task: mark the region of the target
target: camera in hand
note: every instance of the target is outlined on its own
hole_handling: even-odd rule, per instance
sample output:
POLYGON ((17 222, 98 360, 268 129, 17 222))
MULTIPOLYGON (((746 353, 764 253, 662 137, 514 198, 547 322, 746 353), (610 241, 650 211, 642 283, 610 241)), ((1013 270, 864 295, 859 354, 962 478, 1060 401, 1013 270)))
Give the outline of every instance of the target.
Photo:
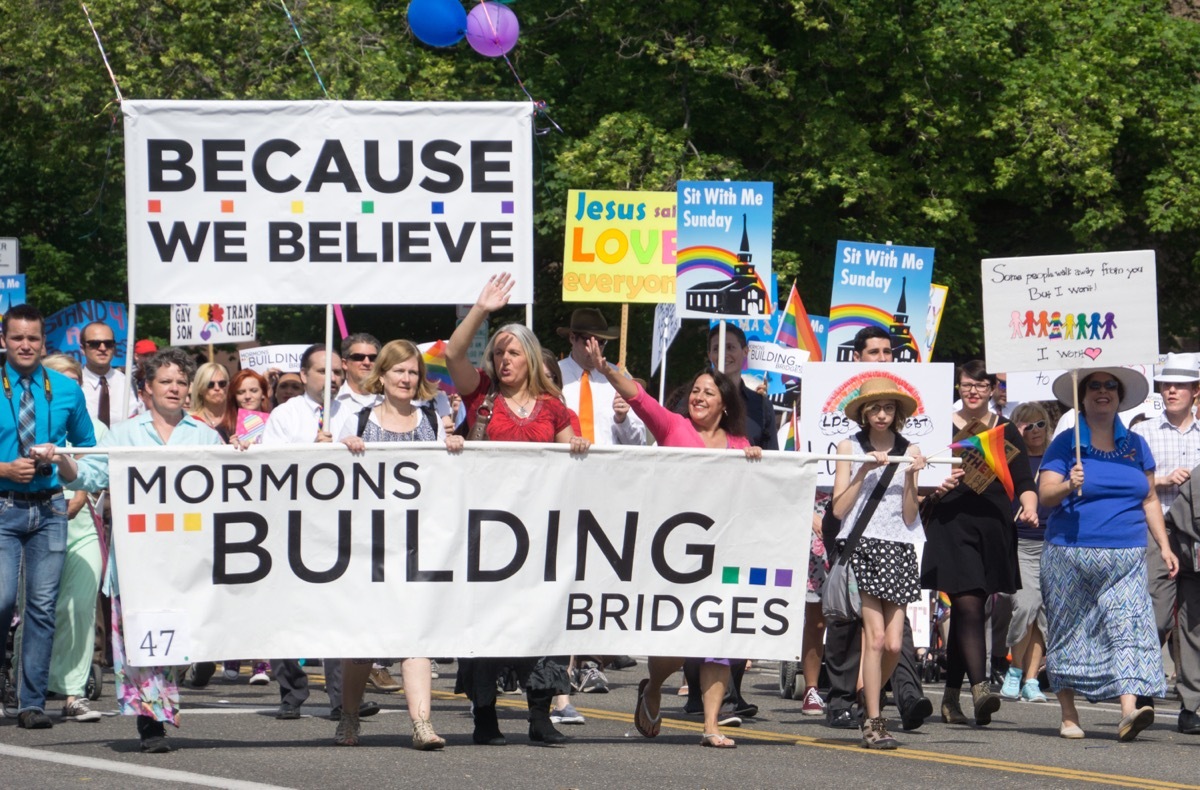
MULTIPOLYGON (((49 477, 54 471, 52 463, 43 459, 33 459, 35 463, 35 471, 38 476, 49 477)), ((33 456, 31 451, 30 457, 32 460, 33 456)))

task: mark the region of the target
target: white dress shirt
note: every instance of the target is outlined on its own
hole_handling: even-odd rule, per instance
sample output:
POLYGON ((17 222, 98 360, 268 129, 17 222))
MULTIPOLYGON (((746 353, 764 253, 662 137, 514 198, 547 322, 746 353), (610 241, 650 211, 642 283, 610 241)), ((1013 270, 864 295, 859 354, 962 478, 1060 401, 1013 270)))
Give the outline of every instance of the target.
POLYGON ((347 383, 342 386, 333 398, 331 405, 334 411, 334 419, 329 423, 331 435, 336 439, 345 431, 346 425, 357 418, 358 413, 364 408, 372 408, 382 402, 382 396, 373 394, 359 394, 354 392, 347 383))
MULTIPOLYGON (((594 441, 598 445, 646 445, 644 425, 631 409, 622 424, 614 420, 613 401, 618 393, 603 375, 592 372, 588 376, 592 396, 594 441)), ((568 407, 579 414, 580 396, 580 382, 584 369, 569 356, 558 363, 563 377, 562 393, 568 407)))
MULTIPOLYGON (((320 411, 323 405, 305 394, 290 399, 270 413, 261 443, 266 445, 315 443, 320 425, 320 411)), ((339 412, 339 404, 335 401, 330 405, 335 419, 339 412)), ((327 431, 332 420, 326 420, 327 431)))
MULTIPOLYGON (((129 413, 123 412, 127 387, 125 374, 112 366, 104 376, 108 383, 109 397, 110 427, 127 418, 129 413)), ((82 372, 83 379, 82 388, 84 393, 87 412, 94 418, 99 419, 100 376, 92 371, 85 365, 82 372)), ((129 406, 131 412, 136 408, 136 399, 131 397, 129 406)))

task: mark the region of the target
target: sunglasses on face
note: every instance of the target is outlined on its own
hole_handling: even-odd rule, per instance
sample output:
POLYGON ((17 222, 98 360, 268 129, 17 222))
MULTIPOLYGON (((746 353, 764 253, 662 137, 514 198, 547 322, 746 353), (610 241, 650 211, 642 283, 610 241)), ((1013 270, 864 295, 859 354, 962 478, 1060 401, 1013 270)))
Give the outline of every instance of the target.
POLYGON ((1111 391, 1117 390, 1119 386, 1119 382, 1113 379, 1103 381, 1091 380, 1087 381, 1087 389, 1090 391, 1100 391, 1101 389, 1111 391))
POLYGON ((1021 427, 1021 431, 1023 432, 1033 428, 1042 429, 1046 427, 1046 420, 1040 420, 1035 422, 1029 423, 1021 427))
POLYGON ((97 340, 89 340, 85 341, 86 347, 93 350, 104 349, 110 349, 115 348, 115 340, 111 339, 101 339, 97 340))
POLYGON ((360 363, 365 361, 372 363, 376 360, 378 354, 356 353, 351 353, 346 356, 346 359, 352 362, 360 363))
POLYGON ((578 341, 586 343, 590 339, 595 340, 599 347, 603 348, 607 345, 608 341, 607 339, 586 335, 577 335, 578 341))
POLYGON ((211 390, 214 389, 224 389, 228 386, 229 382, 225 380, 210 380, 207 385, 207 389, 211 390))

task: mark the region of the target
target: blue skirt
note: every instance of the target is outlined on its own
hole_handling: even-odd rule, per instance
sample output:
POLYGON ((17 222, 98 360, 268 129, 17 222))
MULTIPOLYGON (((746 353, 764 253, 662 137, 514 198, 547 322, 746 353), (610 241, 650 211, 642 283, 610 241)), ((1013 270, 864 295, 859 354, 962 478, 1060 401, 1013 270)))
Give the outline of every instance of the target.
POLYGON ((1066 547, 1046 543, 1041 562, 1041 586, 1047 621, 1047 672, 1052 690, 1072 689, 1093 701, 1115 698, 1122 694, 1161 696, 1167 691, 1151 601, 1148 591, 1144 548, 1122 548, 1066 547))

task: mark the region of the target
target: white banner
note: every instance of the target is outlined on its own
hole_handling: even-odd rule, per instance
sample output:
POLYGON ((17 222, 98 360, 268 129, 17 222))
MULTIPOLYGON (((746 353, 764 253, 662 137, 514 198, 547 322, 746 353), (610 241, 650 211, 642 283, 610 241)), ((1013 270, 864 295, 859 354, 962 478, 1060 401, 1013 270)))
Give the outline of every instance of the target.
POLYGON ((805 350, 780 346, 773 343, 756 341, 748 341, 749 352, 747 359, 747 369, 774 372, 795 377, 801 377, 803 373, 803 367, 809 356, 809 352, 805 350))
MULTIPOLYGON (((900 390, 912 396, 917 402, 917 411, 906 423, 903 434, 911 443, 919 444, 926 456, 949 455, 947 448, 953 437, 952 418, 953 366, 950 362, 915 365, 823 362, 805 366, 801 395, 800 428, 801 450, 811 453, 835 453, 840 440, 854 437, 861 428, 845 416, 844 407, 856 395, 864 380, 878 376, 889 377, 900 390)), ((950 466, 932 465, 919 474, 920 486, 938 486, 949 474, 950 466)), ((819 485, 833 486, 835 461, 818 463, 819 485)))
POLYGON ((256 337, 256 304, 211 304, 174 304, 171 309, 172 321, 171 325, 170 344, 174 346, 186 346, 253 341, 256 337))
POLYGON ((303 353, 310 345, 291 344, 287 345, 260 346, 239 350, 240 368, 249 369, 266 376, 269 370, 276 369, 283 373, 300 372, 300 364, 303 353))
POLYGON ((454 456, 437 444, 373 445, 359 458, 338 447, 254 447, 243 453, 223 448, 129 449, 110 455, 115 545, 125 616, 127 655, 133 666, 245 657, 513 656, 601 653, 755 657, 800 660, 807 575, 807 541, 815 489, 815 466, 796 453, 767 453, 761 462, 748 462, 741 453, 653 448, 595 448, 584 458, 571 457, 562 446, 479 443, 454 456), (280 601, 298 615, 279 628, 280 601), (168 636, 187 651, 163 653, 168 636))
POLYGON ((129 297, 136 304, 172 304, 200 299, 278 304, 432 304, 473 303, 488 276, 507 270, 517 275, 511 301, 524 304, 532 300, 532 105, 528 103, 473 102, 404 103, 400 102, 124 101, 129 297))
POLYGON ((1157 289, 1154 251, 1127 251, 982 260, 982 296, 987 370, 997 372, 1150 364, 1158 357, 1157 289))

